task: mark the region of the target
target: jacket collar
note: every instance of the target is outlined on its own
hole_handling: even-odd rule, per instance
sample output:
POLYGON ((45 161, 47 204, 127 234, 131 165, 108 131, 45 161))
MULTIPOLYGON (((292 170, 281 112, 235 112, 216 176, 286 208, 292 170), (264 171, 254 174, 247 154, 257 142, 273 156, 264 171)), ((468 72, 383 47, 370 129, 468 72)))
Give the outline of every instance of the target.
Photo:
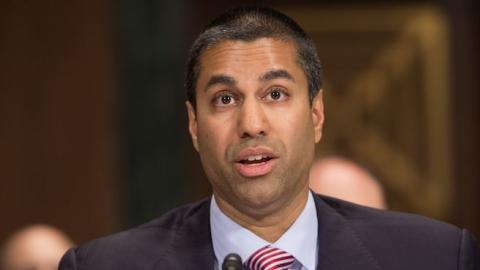
MULTIPOLYGON (((317 210, 318 224, 318 270, 382 270, 378 263, 363 244, 349 224, 347 219, 334 207, 337 201, 326 199, 318 195, 314 195, 315 206, 317 210)), ((192 209, 195 213, 190 216, 183 227, 176 232, 175 241, 165 255, 163 260, 156 265, 155 269, 213 269, 215 258, 211 239, 209 211, 210 199, 208 199, 197 205, 196 209, 192 209)))
POLYGON ((315 202, 317 210, 318 222, 318 262, 317 269, 322 270, 332 270, 336 269, 349 270, 382 270, 378 263, 363 244, 344 216, 335 208, 336 200, 330 200, 330 206, 320 195, 314 195, 315 202))
POLYGON ((215 257, 214 256, 210 230, 209 214, 210 198, 205 200, 189 211, 190 213, 185 214, 186 217, 178 217, 181 218, 186 218, 185 223, 181 228, 176 231, 173 243, 164 256, 164 260, 159 261, 153 269, 170 269, 174 270, 179 269, 204 269, 213 270, 215 257))

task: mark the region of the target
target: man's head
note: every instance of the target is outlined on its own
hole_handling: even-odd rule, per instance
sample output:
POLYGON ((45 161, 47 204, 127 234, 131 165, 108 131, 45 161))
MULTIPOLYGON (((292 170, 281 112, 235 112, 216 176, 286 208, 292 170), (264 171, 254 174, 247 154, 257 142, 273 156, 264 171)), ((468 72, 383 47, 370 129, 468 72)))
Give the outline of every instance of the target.
POLYGON ((199 153, 205 171, 220 206, 249 215, 265 215, 295 201, 306 200, 308 189, 308 173, 314 154, 314 144, 320 140, 323 121, 323 101, 320 92, 320 77, 319 62, 310 40, 300 28, 288 17, 268 9, 249 8, 231 11, 215 20, 200 36, 193 46, 186 83, 190 93, 187 105, 189 120, 189 129, 194 146, 199 153), (312 59, 306 59, 304 47, 311 47, 309 54, 312 59), (310 72, 311 66, 315 71, 310 72))
POLYGON ((307 77, 309 94, 310 101, 312 101, 322 87, 321 68, 320 62, 313 42, 298 24, 289 17, 273 9, 260 7, 243 7, 230 10, 221 15, 212 21, 196 40, 192 46, 187 64, 187 68, 185 84, 188 100, 195 108, 196 104, 196 85, 201 68, 199 59, 203 52, 219 43, 229 40, 233 40, 250 42, 262 38, 270 38, 290 42, 297 48, 297 60, 307 77))
POLYGON ((72 242, 65 234, 58 230, 49 226, 43 225, 34 225, 20 230, 12 235, 5 243, 2 249, 0 259, 0 269, 9 270, 53 270, 58 268, 58 264, 62 256, 69 248, 73 246, 72 242))
POLYGON ((352 161, 339 157, 328 157, 317 160, 312 166, 310 174, 310 187, 314 192, 338 198, 362 205, 382 209, 386 209, 386 203, 383 188, 376 178, 365 169, 352 161))

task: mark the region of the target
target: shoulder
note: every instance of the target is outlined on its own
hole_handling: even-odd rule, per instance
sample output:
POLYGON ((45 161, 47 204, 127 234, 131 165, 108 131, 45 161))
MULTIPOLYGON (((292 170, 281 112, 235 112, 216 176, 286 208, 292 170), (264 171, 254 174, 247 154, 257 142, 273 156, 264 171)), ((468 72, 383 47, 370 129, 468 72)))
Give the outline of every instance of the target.
MULTIPOLYGON (((418 215, 376 209, 362 206, 326 196, 315 195, 316 206, 323 205, 323 211, 331 211, 326 215, 333 215, 340 219, 344 220, 348 227, 363 245, 382 265, 390 265, 392 270, 397 268, 390 263, 408 258, 409 264, 415 269, 414 265, 428 269, 431 264, 455 267, 467 261, 467 257, 472 260, 478 260, 476 241, 470 233, 455 226, 444 222, 418 215)), ((457 269, 445 267, 440 269, 457 269)), ((403 265, 402 261, 396 264, 403 265)))
POLYGON ((453 225, 420 215, 377 209, 359 205, 331 197, 320 195, 315 195, 316 201, 320 200, 329 206, 334 212, 336 214, 347 220, 350 224, 368 229, 394 228, 401 231, 404 230, 411 231, 411 229, 418 230, 426 230, 431 231, 432 229, 439 230, 446 233, 457 233, 460 229, 453 225))
POLYGON ((177 235, 193 224, 205 224, 208 219, 209 199, 205 199, 196 203, 185 205, 172 210, 160 217, 137 227, 91 241, 69 252, 74 256, 76 268, 81 269, 113 269, 117 267, 121 269, 133 269, 151 267, 169 250, 177 235))

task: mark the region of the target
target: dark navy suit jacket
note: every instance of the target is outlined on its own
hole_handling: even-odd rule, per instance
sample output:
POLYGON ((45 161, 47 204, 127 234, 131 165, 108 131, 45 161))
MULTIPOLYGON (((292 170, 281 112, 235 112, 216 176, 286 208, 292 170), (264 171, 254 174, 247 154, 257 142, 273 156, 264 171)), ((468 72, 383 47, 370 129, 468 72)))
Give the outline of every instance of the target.
MULTIPOLYGON (((383 211, 360 206, 332 198, 314 195, 318 218, 318 269, 325 270, 398 270, 402 269, 413 270, 465 270, 480 269, 478 249, 474 239, 469 232, 448 224, 415 215, 383 211)), ((192 269, 212 270, 214 266, 214 256, 210 232, 209 215, 210 198, 205 200, 178 208, 157 219, 136 228, 96 240, 74 249, 69 250, 64 256, 60 264, 60 270, 85 270, 90 269, 113 270, 135 270, 139 269, 158 270, 192 269)))

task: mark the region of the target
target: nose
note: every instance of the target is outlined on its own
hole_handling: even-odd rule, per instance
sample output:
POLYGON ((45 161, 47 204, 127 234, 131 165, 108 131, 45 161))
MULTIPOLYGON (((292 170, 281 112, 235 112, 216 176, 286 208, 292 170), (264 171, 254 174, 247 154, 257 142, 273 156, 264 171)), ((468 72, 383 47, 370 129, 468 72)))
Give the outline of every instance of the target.
POLYGON ((238 134, 240 138, 253 138, 265 136, 267 135, 269 128, 269 124, 263 107, 260 101, 253 97, 249 99, 245 99, 239 110, 237 117, 238 125, 237 123, 238 130, 238 134))

